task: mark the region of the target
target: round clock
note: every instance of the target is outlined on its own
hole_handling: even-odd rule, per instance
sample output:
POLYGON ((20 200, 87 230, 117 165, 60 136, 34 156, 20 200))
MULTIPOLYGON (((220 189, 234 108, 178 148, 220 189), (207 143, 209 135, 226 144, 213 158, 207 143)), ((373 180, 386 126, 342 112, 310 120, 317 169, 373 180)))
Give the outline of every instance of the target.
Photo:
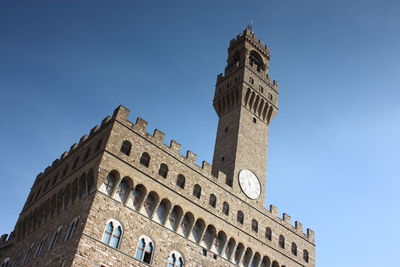
POLYGON ((256 199, 260 196, 261 190, 261 186, 259 180, 255 174, 251 171, 246 169, 242 169, 239 173, 239 183, 242 190, 248 198, 252 199, 256 199))

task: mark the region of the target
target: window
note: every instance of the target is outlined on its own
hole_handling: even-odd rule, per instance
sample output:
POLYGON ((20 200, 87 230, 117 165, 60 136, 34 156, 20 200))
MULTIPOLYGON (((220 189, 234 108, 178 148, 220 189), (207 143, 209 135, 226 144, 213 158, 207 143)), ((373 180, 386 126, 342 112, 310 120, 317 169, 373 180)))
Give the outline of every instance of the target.
POLYGON ((252 84, 254 84, 254 79, 251 77, 249 77, 249 82, 252 84))
POLYGON ((291 246, 291 251, 293 255, 297 256, 297 245, 293 242, 291 246))
POLYGON ((258 73, 259 72, 265 68, 262 58, 255 50, 251 51, 249 58, 249 62, 250 66, 253 66, 255 64, 257 68, 258 73))
POLYGON ((281 248, 285 248, 285 239, 281 234, 279 237, 279 245, 281 248))
POLYGON ((185 185, 185 177, 181 174, 179 174, 177 178, 177 180, 176 185, 181 188, 184 189, 185 185))
POLYGON ((123 204, 125 204, 126 201, 130 192, 130 188, 131 188, 129 181, 127 177, 124 177, 118 186, 118 188, 116 192, 116 197, 118 197, 120 202, 123 204))
POLYGON ((257 234, 258 230, 258 224, 257 220, 253 219, 252 222, 252 226, 251 227, 252 231, 256 232, 257 234))
POLYGON ((272 239, 272 232, 271 228, 267 227, 265 231, 265 236, 270 242, 272 239))
POLYGON ((223 205, 223 209, 222 210, 223 214, 228 215, 229 215, 229 204, 226 202, 224 202, 223 205))
POLYGON ((244 222, 244 215, 242 211, 240 209, 237 214, 237 222, 240 222, 238 223, 243 224, 244 222))
POLYGON ((206 249, 202 249, 202 254, 203 256, 207 256, 207 250, 206 249))
POLYGON ((197 184, 195 184, 193 191, 193 196, 199 199, 200 199, 201 195, 201 190, 202 192, 201 186, 197 184))
POLYGON ((262 94, 264 92, 264 88, 260 85, 259 88, 259 90, 262 94))
POLYGON ((72 238, 76 231, 77 226, 79 222, 79 217, 78 217, 74 219, 73 220, 71 223, 66 236, 65 239, 66 240, 70 240, 72 238))
POLYGON ((9 265, 10 260, 11 259, 7 258, 6 259, 5 258, 1 264, 1 267, 8 267, 9 265))
POLYGON ((62 229, 62 227, 60 227, 56 230, 55 234, 54 234, 49 246, 49 250, 54 249, 56 247, 58 239, 62 229))
POLYGON ((131 144, 129 141, 125 140, 125 142, 124 140, 121 146, 120 151, 121 152, 126 155, 129 156, 130 154, 132 145, 131 144))
POLYGON ((228 176, 227 175, 225 183, 229 186, 232 187, 233 185, 233 181, 232 177, 228 176))
POLYGON ((32 248, 28 250, 25 254, 24 261, 23 259, 23 264, 27 264, 29 260, 31 253, 32 248))
POLYGON ((74 169, 78 166, 80 158, 78 157, 77 157, 74 162, 72 168, 73 169, 74 169))
POLYGON ((257 123, 257 121, 255 117, 253 117, 253 123, 257 123))
POLYGON ((68 170, 69 166, 70 165, 66 165, 66 166, 63 172, 62 176, 64 177, 66 174, 68 170))
POLYGON ((211 194, 209 200, 209 205, 213 207, 214 209, 216 206, 216 204, 217 200, 215 195, 213 194, 211 194))
POLYGON ((47 239, 43 239, 38 245, 34 256, 37 257, 39 257, 42 251, 42 249, 46 240, 47 239))
POLYGON ((143 152, 145 153, 142 153, 140 160, 140 164, 141 164, 146 167, 149 167, 150 160, 150 156, 147 152, 143 152))
POLYGON ((229 129, 228 125, 227 128, 226 126, 224 132, 227 133, 229 129))
POLYGON ((96 147, 96 151, 98 151, 101 147, 102 143, 102 139, 100 139, 97 143, 96 147))
POLYGON ((84 157, 83 160, 86 161, 89 157, 91 150, 91 148, 88 148, 85 154, 84 153, 84 157))
POLYGON ((268 95, 268 98, 272 101, 273 100, 273 96, 270 92, 268 95))
POLYGON ((136 259, 145 263, 150 264, 152 259, 154 247, 153 245, 153 241, 148 237, 146 236, 144 236, 140 238, 135 257, 136 259))
POLYGON ((161 163, 163 164, 160 164, 160 168, 159 169, 158 174, 164 178, 167 178, 168 172, 168 167, 165 163, 161 163))
POLYGON ((303 260, 308 263, 309 261, 309 254, 307 250, 303 250, 303 260))
POLYGON ((167 267, 183 267, 184 265, 184 261, 182 256, 179 252, 175 251, 172 251, 170 255, 167 267))
POLYGON ((110 196, 112 195, 114 187, 116 182, 116 178, 114 174, 113 173, 109 173, 104 182, 105 190, 107 195, 110 196))
POLYGON ((107 223, 104 232, 102 240, 103 243, 117 249, 119 246, 122 233, 122 228, 121 224, 117 221, 115 220, 111 220, 111 221, 107 223))

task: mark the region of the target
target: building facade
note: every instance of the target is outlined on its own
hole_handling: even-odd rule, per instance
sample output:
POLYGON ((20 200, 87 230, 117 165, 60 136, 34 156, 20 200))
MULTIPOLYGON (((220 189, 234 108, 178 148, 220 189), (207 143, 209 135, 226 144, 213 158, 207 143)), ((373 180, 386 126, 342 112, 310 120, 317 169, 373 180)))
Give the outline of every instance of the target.
POLYGON ((278 83, 270 79, 268 73, 270 57, 269 49, 257 39, 252 29, 248 28, 229 43, 227 64, 224 74, 218 74, 213 104, 219 119, 212 165, 204 161, 200 167, 196 163, 196 156, 191 150, 182 155, 179 142, 172 140, 168 146, 164 142, 164 134, 156 129, 152 135, 146 131, 147 122, 140 118, 134 123, 128 120, 129 110, 121 106, 83 137, 58 159, 37 176, 13 231, 9 236, 3 235, 0 242, 0 266, 77 266, 84 267, 105 266, 167 266, 171 267, 194 266, 315 267, 315 249, 314 232, 308 228, 304 233, 302 224, 296 221, 293 226, 289 215, 279 216, 275 205, 265 209, 266 166, 267 161, 268 127, 278 110, 278 83))

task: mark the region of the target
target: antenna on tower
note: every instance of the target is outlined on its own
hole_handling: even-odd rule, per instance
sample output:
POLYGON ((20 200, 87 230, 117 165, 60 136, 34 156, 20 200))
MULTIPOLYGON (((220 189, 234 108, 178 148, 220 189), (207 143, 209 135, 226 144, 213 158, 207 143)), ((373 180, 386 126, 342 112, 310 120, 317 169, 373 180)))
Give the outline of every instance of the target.
POLYGON ((248 29, 253 33, 254 33, 253 29, 254 21, 250 21, 250 24, 247 25, 247 29, 248 29))

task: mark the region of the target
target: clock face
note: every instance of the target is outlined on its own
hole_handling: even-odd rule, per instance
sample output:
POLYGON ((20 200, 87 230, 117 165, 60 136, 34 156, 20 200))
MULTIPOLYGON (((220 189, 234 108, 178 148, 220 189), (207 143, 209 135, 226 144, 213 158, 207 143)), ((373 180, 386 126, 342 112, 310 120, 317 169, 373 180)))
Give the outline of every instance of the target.
POLYGON ((245 169, 242 169, 239 173, 239 183, 242 190, 245 194, 245 195, 251 199, 256 199, 260 196, 261 190, 261 186, 259 181, 255 174, 249 170, 245 169))

